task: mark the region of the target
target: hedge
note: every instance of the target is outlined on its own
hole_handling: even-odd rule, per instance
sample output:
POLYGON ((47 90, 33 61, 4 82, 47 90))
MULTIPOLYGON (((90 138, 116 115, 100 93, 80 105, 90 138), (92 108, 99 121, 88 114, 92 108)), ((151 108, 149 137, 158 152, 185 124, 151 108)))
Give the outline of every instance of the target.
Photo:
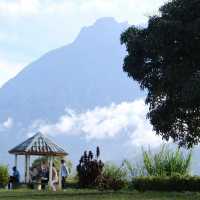
POLYGON ((135 189, 141 191, 149 191, 147 190, 156 191, 200 191, 200 177, 196 176, 182 176, 162 177, 157 176, 152 177, 148 176, 149 177, 140 177, 134 178, 133 183, 134 190, 135 189))
POLYGON ((5 187, 8 183, 9 178, 9 174, 7 166, 1 165, 0 166, 0 188, 1 188, 5 187))

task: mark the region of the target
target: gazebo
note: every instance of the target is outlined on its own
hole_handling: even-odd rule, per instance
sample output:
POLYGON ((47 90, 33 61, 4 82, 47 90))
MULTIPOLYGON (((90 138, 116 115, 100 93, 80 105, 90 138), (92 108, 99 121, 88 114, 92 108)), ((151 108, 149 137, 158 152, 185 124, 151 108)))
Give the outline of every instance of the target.
MULTIPOLYGON (((21 155, 25 156, 25 183, 28 183, 30 178, 29 175, 30 161, 30 157, 33 156, 47 156, 49 159, 49 185, 51 185, 52 181, 52 174, 53 158, 55 157, 59 157, 61 158, 68 155, 62 148, 53 142, 48 138, 44 135, 42 133, 38 132, 38 133, 31 137, 26 140, 9 151, 10 154, 14 154, 15 156, 15 165, 17 168, 18 164, 18 156, 21 155)), ((61 189, 61 174, 59 171, 59 186, 61 189)))

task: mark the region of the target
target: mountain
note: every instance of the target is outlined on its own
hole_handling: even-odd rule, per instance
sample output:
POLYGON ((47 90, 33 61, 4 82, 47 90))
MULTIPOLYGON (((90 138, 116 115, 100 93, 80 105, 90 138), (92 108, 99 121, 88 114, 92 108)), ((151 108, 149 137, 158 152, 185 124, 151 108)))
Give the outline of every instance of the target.
POLYGON ((131 100, 142 95, 136 85, 128 79, 126 74, 122 70, 122 63, 125 53, 124 49, 120 44, 120 34, 128 25, 124 23, 119 24, 111 18, 104 18, 99 20, 92 26, 83 28, 74 42, 68 45, 52 51, 43 56, 29 65, 19 74, 13 79, 6 83, 0 90, 0 121, 4 120, 9 117, 16 119, 24 123, 30 123, 32 120, 40 118, 47 118, 50 120, 54 120, 62 114, 66 106, 74 109, 83 110, 97 106, 107 105, 113 102, 118 103, 125 100, 131 100))
MULTIPOLYGON (((129 79, 122 69, 123 59, 125 55, 125 49, 120 43, 120 34, 128 27, 128 23, 119 23, 111 18, 103 18, 98 20, 91 26, 83 28, 73 43, 67 45, 49 52, 30 64, 14 78, 7 82, 0 90, 0 123, 4 123, 8 119, 12 119, 13 124, 12 128, 0 130, 2 140, 0 141, 2 156, 0 156, 0 162, 11 159, 7 155, 7 150, 14 145, 26 138, 28 129, 33 122, 41 119, 53 123, 64 113, 66 108, 70 108, 79 112, 83 112, 98 107, 108 106, 113 103, 117 104, 126 101, 131 101, 143 96, 137 84, 129 79)), ((102 143, 108 151, 110 146, 116 147, 116 152, 120 150, 114 145, 121 142, 121 138, 115 140, 119 142, 117 142, 106 146, 106 141, 96 142, 92 142, 92 145, 81 138, 77 136, 60 136, 55 139, 68 149, 78 157, 83 149, 87 147, 102 143)))

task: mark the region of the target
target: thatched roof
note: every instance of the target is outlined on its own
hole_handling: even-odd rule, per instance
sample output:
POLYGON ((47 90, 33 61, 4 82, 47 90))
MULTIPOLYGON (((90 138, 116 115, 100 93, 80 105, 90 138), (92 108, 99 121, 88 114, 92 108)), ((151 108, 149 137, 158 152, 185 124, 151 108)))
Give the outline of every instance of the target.
POLYGON ((68 155, 62 148, 53 142, 41 133, 39 132, 33 136, 15 147, 9 151, 10 154, 25 155, 36 155, 53 156, 64 156, 68 155))

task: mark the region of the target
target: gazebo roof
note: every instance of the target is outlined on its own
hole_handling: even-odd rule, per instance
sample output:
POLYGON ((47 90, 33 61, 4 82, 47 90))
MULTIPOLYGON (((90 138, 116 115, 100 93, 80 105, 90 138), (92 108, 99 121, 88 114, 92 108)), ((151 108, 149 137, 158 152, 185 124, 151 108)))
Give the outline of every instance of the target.
POLYGON ((54 156, 64 156, 68 155, 62 148, 53 142, 41 133, 40 132, 31 137, 26 140, 9 151, 10 154, 25 155, 35 155, 54 156))

